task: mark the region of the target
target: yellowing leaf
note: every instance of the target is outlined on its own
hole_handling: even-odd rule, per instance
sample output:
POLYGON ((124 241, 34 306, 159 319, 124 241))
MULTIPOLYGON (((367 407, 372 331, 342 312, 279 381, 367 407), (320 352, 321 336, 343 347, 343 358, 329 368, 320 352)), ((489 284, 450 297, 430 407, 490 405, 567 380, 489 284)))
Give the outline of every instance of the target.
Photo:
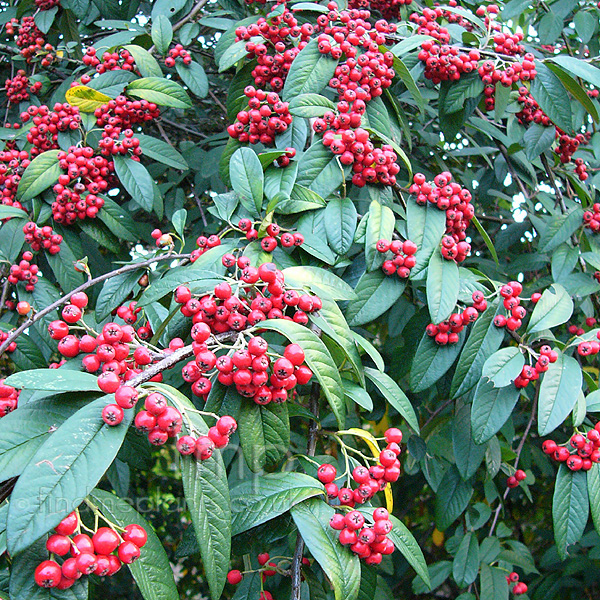
MULTIPOLYGON (((375 458, 379 458, 380 450, 376 440, 373 435, 363 429, 355 428, 349 428, 345 433, 357 436, 364 440, 369 447, 375 458)), ((391 513, 393 510, 393 496, 390 484, 388 484, 384 489, 387 510, 391 513)))
POLYGON ((92 113, 101 106, 108 103, 111 99, 110 97, 98 91, 84 85, 81 85, 67 89, 65 96, 68 103, 79 108, 81 112, 92 113))

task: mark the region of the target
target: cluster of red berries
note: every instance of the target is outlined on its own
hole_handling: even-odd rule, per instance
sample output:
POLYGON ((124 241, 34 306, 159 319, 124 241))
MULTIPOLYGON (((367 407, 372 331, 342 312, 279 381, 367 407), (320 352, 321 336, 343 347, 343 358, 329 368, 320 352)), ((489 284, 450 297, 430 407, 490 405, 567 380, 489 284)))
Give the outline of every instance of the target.
MULTIPOLYGON (((558 139, 558 145, 554 151, 559 157, 560 163, 565 164, 571 161, 573 155, 581 145, 588 143, 589 137, 585 134, 579 133, 574 136, 570 136, 557 127, 556 130, 556 136, 558 139)), ((586 172, 586 167, 580 158, 575 161, 577 174, 582 181, 586 180, 588 176, 586 172)))
MULTIPOLYGON (((166 397, 156 391, 146 397, 144 404, 144 409, 138 412, 135 419, 135 425, 138 430, 147 434, 149 442, 153 445, 158 446, 165 444, 169 438, 176 438, 182 429, 182 415, 178 409, 168 405, 166 397)), ((218 419, 215 426, 210 427, 207 435, 195 437, 188 435, 181 436, 177 439, 176 448, 182 456, 193 455, 198 460, 206 460, 210 458, 216 448, 224 448, 229 443, 229 439, 238 427, 234 418, 227 415, 218 419)), ((121 395, 125 395, 128 399, 133 389, 125 386, 118 389, 115 395, 118 403, 121 395), (128 391, 121 394, 121 390, 128 391)))
POLYGON ((25 71, 20 69, 12 79, 6 79, 5 84, 5 89, 9 103, 18 104, 18 103, 29 99, 30 94, 36 95, 42 87, 42 81, 37 81, 31 84, 25 71))
POLYGON ((475 49, 470 50, 468 54, 457 47, 446 44, 448 43, 440 44, 433 40, 428 40, 422 43, 418 58, 424 63, 425 69, 424 76, 435 84, 445 81, 458 81, 463 73, 471 73, 477 69, 481 58, 480 52, 475 49))
MULTIPOLYGON (((287 248, 295 246, 301 246, 304 242, 304 237, 301 233, 281 232, 280 226, 275 223, 271 223, 267 227, 266 231, 267 235, 261 239, 261 248, 266 252, 272 253, 277 247, 279 241, 283 247, 287 248)), ((258 231, 250 219, 245 218, 238 221, 238 226, 245 235, 246 239, 252 241, 258 239, 258 231)))
POLYGON ((391 241, 382 239, 377 242, 376 247, 377 251, 381 253, 387 253, 389 250, 394 256, 394 258, 385 260, 382 266, 384 274, 390 276, 396 274, 399 278, 404 279, 408 278, 411 270, 416 265, 416 260, 415 255, 417 251, 417 247, 415 243, 409 240, 404 241, 396 240, 391 241))
POLYGON ((181 59, 184 65, 190 65, 192 62, 192 56, 188 51, 184 49, 183 45, 178 44, 173 48, 168 51, 168 56, 165 60, 165 65, 170 68, 174 67, 176 63, 176 59, 179 58, 181 59))
POLYGON ((292 159, 296 156, 296 149, 292 147, 286 147, 284 153, 280 156, 276 158, 273 164, 277 164, 280 167, 287 167, 292 159))
POLYGON ((397 20, 400 16, 400 7, 404 5, 410 5, 413 0, 350 0, 348 4, 349 8, 354 9, 366 9, 379 12, 385 20, 397 20))
POLYGON ((258 60, 252 72, 256 88, 266 89, 269 85, 272 90, 278 92, 282 89, 292 63, 300 51, 305 47, 314 31, 313 26, 309 23, 305 23, 301 27, 292 12, 285 8, 283 14, 271 15, 266 18, 261 16, 256 23, 245 26, 241 26, 236 29, 236 41, 247 40, 246 49, 249 58, 258 60), (262 37, 262 41, 256 41, 257 37, 262 37))
POLYGON ((472 295, 473 304, 459 313, 454 313, 445 321, 437 325, 430 324, 427 331, 428 335, 435 338, 436 343, 444 345, 445 343, 456 343, 458 340, 458 335, 463 329, 467 325, 475 322, 479 316, 479 314, 484 312, 487 308, 487 301, 481 291, 474 291, 472 295), (446 342, 443 334, 447 334, 448 338, 446 342))
POLYGON ((157 105, 146 100, 131 100, 122 94, 111 100, 94 111, 98 126, 103 128, 102 137, 99 143, 101 153, 105 156, 118 153, 123 154, 130 152, 135 157, 139 157, 142 153, 139 143, 139 139, 133 136, 132 127, 137 124, 156 120, 160 115, 160 110, 157 105), (120 140, 123 133, 124 139, 120 140))
POLYGON ((39 266, 35 264, 31 264, 31 260, 33 259, 33 254, 27 250, 22 256, 22 260, 18 263, 11 265, 7 279, 11 284, 15 285, 20 281, 25 282, 25 290, 29 292, 33 292, 38 281, 39 266))
POLYGON ((56 200, 52 205, 53 217, 55 221, 69 225, 86 218, 95 218, 104 204, 104 199, 97 195, 107 190, 109 186, 108 180, 114 171, 114 163, 99 155, 95 155, 93 148, 86 146, 71 146, 67 152, 60 151, 58 155, 59 165, 63 171, 53 189, 56 194, 56 200))
POLYGON ((367 565, 376 565, 381 563, 384 555, 392 554, 395 548, 393 542, 386 536, 393 530, 393 525, 389 518, 389 513, 385 508, 381 507, 373 510, 373 519, 374 523, 372 527, 367 524, 362 513, 357 510, 351 511, 344 515, 337 513, 330 519, 330 525, 334 530, 339 531, 339 542, 345 546, 349 546, 351 551, 364 560, 367 565))
POLYGON ((20 48, 20 54, 29 62, 39 53, 46 52, 40 64, 45 67, 50 65, 54 57, 51 53, 54 49, 52 45, 47 44, 43 33, 38 28, 35 23, 34 17, 30 16, 26 16, 19 20, 13 17, 6 25, 6 31, 8 35, 15 36, 16 45, 20 48))
MULTIPOLYGON (((151 236, 155 241, 156 246, 159 248, 165 248, 172 247, 174 243, 172 235, 168 233, 163 233, 160 229, 156 228, 151 232, 151 236)), ((202 236, 200 236, 197 241, 197 245, 201 247, 192 253, 192 263, 198 257, 193 255, 195 252, 199 252, 198 256, 199 256, 208 249, 205 242, 203 248, 199 241, 202 236)), ((210 238, 204 238, 207 239, 211 239, 211 243, 215 246, 220 245, 221 242, 219 236, 210 236, 210 238), (215 243, 213 238, 217 238, 218 242, 215 243)))
POLYGON ((110 71, 117 70, 124 70, 134 72, 136 68, 135 60, 129 51, 123 48, 116 52, 104 52, 100 60, 96 54, 96 49, 88 46, 82 60, 85 65, 95 68, 96 72, 100 74, 110 71))
MULTIPOLYGON (((578 344, 577 351, 580 356, 586 356, 595 355, 600 352, 600 330, 596 336, 599 341, 593 340, 589 341, 585 341, 578 344)), ((583 331, 578 328, 577 335, 583 335, 578 331, 583 331)))
POLYGON ((62 236, 56 233, 54 233, 51 226, 38 227, 35 222, 30 221, 25 225, 23 227, 25 242, 29 244, 34 252, 40 251, 43 247, 49 254, 54 255, 60 253, 60 246, 63 240, 62 236))
MULTIPOLYGON (((528 312, 525 307, 521 305, 521 299, 519 296, 522 292, 522 286, 519 282, 513 281, 502 286, 499 291, 500 294, 503 299, 503 305, 508 312, 507 316, 499 314, 494 317, 494 325, 497 327, 505 327, 510 331, 515 331, 521 326, 522 322, 528 312)), ((535 303, 539 299, 540 295, 538 293, 530 299, 535 303)))
POLYGON ((519 94, 517 101, 522 105, 522 109, 516 114, 517 118, 521 124, 527 124, 533 122, 546 126, 552 125, 552 123, 548 116, 544 113, 537 102, 526 87, 523 86, 519 88, 519 94))
POLYGON ((60 7, 60 0, 35 0, 35 4, 37 8, 41 11, 45 11, 50 10, 55 7, 60 7))
POLYGON ((446 235, 452 239, 443 239, 441 252, 445 259, 461 262, 465 259, 470 251, 470 246, 466 241, 466 231, 475 213, 471 193, 468 189, 462 187, 457 183, 452 181, 452 175, 448 172, 443 172, 435 176, 433 183, 428 182, 424 174, 418 173, 414 175, 412 184, 409 189, 410 193, 415 195, 415 201, 420 205, 424 205, 430 202, 446 212, 446 235))
POLYGON ((508 477, 506 484, 508 488, 512 489, 518 487, 519 483, 527 478, 526 472, 521 469, 517 469, 514 474, 508 477))
POLYGON ((60 565, 54 560, 46 560, 39 564, 35 570, 34 578, 37 585, 43 588, 55 588, 62 590, 70 588, 83 576, 112 576, 120 570, 123 564, 133 564, 141 555, 140 549, 147 543, 147 533, 141 525, 131 524, 119 532, 109 527, 101 527, 91 536, 75 532, 80 530, 79 515, 74 511, 62 520, 46 542, 46 549, 55 556, 64 557, 70 554, 60 565))
POLYGON ((511 590, 514 595, 520 595, 525 594, 528 590, 528 586, 524 582, 520 582, 518 573, 512 571, 506 578, 509 585, 513 583, 515 584, 511 590))
POLYGON ((463 330, 466 325, 473 323, 478 319, 480 313, 484 312, 487 308, 487 302, 482 292, 476 290, 472 295, 473 305, 466 308, 461 312, 454 313, 447 319, 438 324, 431 323, 427 326, 426 331, 427 335, 434 338, 436 344, 441 345, 454 344, 459 341, 459 333, 463 330))
MULTIPOLYGON (((0 381, 0 418, 5 416, 17 408, 19 395, 20 391, 10 386, 4 384, 4 377, 0 381)), ((3 341, 0 337, 0 343, 3 341)), ((7 336, 6 332, 2 332, 7 336)))
MULTIPOLYGON (((574 335, 581 336, 585 334, 585 329, 581 326, 574 324, 570 324, 567 329, 570 335, 574 335)), ((585 320, 585 327, 591 328, 595 327, 597 323, 596 317, 587 317, 585 320)))
MULTIPOLYGON (((258 554, 257 561, 261 568, 260 570, 262 582, 264 583, 268 577, 271 577, 277 574, 277 571, 273 569, 277 567, 276 563, 270 562, 270 556, 267 552, 258 554), (264 568, 266 567, 273 567, 271 568, 264 568)), ((238 585, 243 579, 244 574, 240 571, 236 569, 228 571, 227 578, 228 583, 232 585, 238 585)), ((263 590, 257 600, 273 600, 273 596, 269 591, 263 590)), ((302 560, 302 564, 306 566, 310 566, 310 562, 305 556, 302 560)))
POLYGON ((59 131, 75 130, 79 128, 81 121, 78 107, 67 104, 56 103, 51 111, 46 105, 38 106, 30 106, 25 113, 24 111, 20 116, 23 123, 28 122, 31 118, 33 125, 27 133, 27 141, 33 146, 30 152, 32 158, 45 151, 58 148, 58 135, 59 131))
POLYGON ((347 487, 339 488, 335 481, 337 474, 336 467, 328 463, 321 464, 317 471, 317 477, 324 485, 329 500, 338 500, 340 505, 354 508, 356 504, 362 504, 373 498, 376 493, 385 489, 388 484, 397 481, 400 475, 400 464, 398 457, 401 451, 400 444, 402 440, 402 432, 396 428, 389 428, 384 434, 387 444, 386 448, 379 453, 379 464, 372 465, 368 468, 361 465, 354 468, 351 475, 358 487, 354 489, 347 487))
POLYGON ((550 439, 543 442, 542 446, 543 452, 558 462, 564 462, 569 469, 573 471, 583 470, 587 471, 591 469, 594 463, 600 462, 600 423, 597 423, 594 429, 590 429, 586 434, 576 433, 572 436, 567 444, 563 445, 558 445, 555 441, 550 439), (574 450, 572 453, 569 447, 574 450))
POLYGON ((515 386, 518 390, 524 388, 532 381, 538 380, 540 374, 548 370, 550 364, 555 362, 558 358, 558 353, 549 346, 545 345, 540 348, 540 354, 538 357, 534 366, 529 365, 525 365, 522 369, 521 373, 515 378, 514 383, 515 386))
POLYGON ((244 90, 245 96, 249 99, 248 110, 241 111, 237 114, 236 122, 228 126, 227 131, 230 136, 244 143, 270 145, 274 143, 275 136, 284 132, 292 122, 292 117, 289 111, 289 103, 281 101, 279 95, 274 92, 266 92, 260 89, 256 89, 252 86, 247 86, 244 90))
MULTIPOLYGON (((0 344, 4 343, 7 339, 9 337, 9 333, 5 331, 0 331, 0 344)), ((14 352, 17 348, 17 343, 14 341, 9 344, 7 351, 10 353, 14 352)), ((9 307, 9 299, 5 302, 7 303, 7 307, 9 307)))
POLYGON ((29 154, 27 151, 14 149, 6 149, 0 152, 0 204, 22 208, 22 205, 15 199, 18 185, 24 170, 30 163, 29 154))

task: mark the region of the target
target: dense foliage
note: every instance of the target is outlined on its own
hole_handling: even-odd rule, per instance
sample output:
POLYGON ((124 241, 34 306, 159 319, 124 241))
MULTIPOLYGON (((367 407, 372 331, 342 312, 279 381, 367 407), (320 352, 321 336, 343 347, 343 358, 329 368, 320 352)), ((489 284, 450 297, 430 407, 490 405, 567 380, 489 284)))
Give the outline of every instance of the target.
POLYGON ((422 5, 410 0, 343 0, 339 2, 204 0, 4 0, 0 17, 0 72, 3 79, 0 182, 0 597, 15 600, 101 598, 279 600, 433 597, 471 600, 592 598, 600 596, 600 426, 599 422, 600 282, 600 102, 600 5, 584 0, 514 0, 501 4, 422 5))

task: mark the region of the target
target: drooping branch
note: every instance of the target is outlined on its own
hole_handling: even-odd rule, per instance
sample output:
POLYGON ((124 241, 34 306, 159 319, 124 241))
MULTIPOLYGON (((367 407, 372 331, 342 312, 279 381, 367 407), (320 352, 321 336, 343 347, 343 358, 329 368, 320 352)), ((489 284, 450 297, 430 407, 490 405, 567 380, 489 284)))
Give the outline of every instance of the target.
POLYGON ((118 275, 143 268, 147 267, 154 263, 166 260, 176 260, 180 259, 187 260, 190 258, 190 254, 165 254, 142 262, 129 264, 112 271, 91 279, 63 296, 43 309, 37 312, 21 324, 18 328, 14 330, 0 346, 0 356, 4 353, 10 344, 29 327, 54 310, 67 303, 74 294, 84 291, 97 284, 118 275))

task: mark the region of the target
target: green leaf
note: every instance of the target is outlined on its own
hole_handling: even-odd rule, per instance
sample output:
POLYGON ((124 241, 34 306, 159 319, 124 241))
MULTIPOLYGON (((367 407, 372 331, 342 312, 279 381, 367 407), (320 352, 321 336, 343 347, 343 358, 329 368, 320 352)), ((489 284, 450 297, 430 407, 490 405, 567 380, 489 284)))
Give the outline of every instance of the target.
POLYGON ((137 67, 143 78, 162 78, 162 71, 160 65, 152 55, 145 49, 136 45, 125 45, 124 49, 128 50, 134 58, 137 67))
POLYGON ((434 252, 431 257, 428 268, 427 277, 427 286, 426 286, 428 309, 433 323, 439 323, 449 317, 453 311, 457 303, 460 284, 458 265, 455 261, 444 259, 440 252, 434 252))
POLYGON ((570 99, 566 90, 556 75, 542 63, 538 61, 536 65, 537 74, 531 86, 531 93, 542 109, 555 124, 568 133, 572 131, 572 119, 570 99))
POLYGON ((321 117, 328 111, 336 111, 334 103, 326 97, 316 93, 305 93, 291 98, 289 104, 289 110, 292 115, 299 117, 310 118, 321 117))
POLYGON ((314 332, 294 322, 280 319, 272 319, 260 322, 260 329, 272 330, 281 334, 293 343, 300 345, 306 354, 305 362, 317 378, 337 420, 339 427, 344 427, 346 409, 341 379, 338 368, 327 348, 314 332))
POLYGON ((459 336, 459 342, 456 344, 451 344, 444 346, 437 345, 431 337, 424 333, 417 349, 412 364, 410 376, 410 387, 413 392, 420 392, 432 386, 445 374, 455 361, 460 351, 465 338, 464 331, 459 336))
POLYGON ((546 228, 540 238, 539 251, 546 253, 550 252, 568 240, 575 231, 580 228, 583 218, 583 208, 577 207, 568 212, 552 217, 546 228))
POLYGON ((356 207, 350 198, 345 198, 333 197, 327 204, 324 215, 324 222, 328 245, 338 254, 345 254, 350 248, 353 242, 357 224, 357 214, 356 207))
POLYGON ((566 69, 568 73, 576 77, 579 77, 598 88, 600 88, 600 69, 585 61, 565 54, 559 54, 561 55, 552 56, 549 60, 560 65, 562 67, 566 69))
POLYGON ((55 392, 65 392, 90 391, 99 392, 97 381, 97 376, 87 373, 65 369, 35 369, 13 374, 5 380, 5 384, 19 389, 40 390, 55 392))
POLYGON ((116 70, 114 71, 108 71, 92 79, 87 85, 91 88, 100 91, 113 99, 122 93, 127 84, 137 78, 135 74, 129 71, 121 70, 116 70))
POLYGON ((135 287, 143 271, 141 270, 135 270, 111 277, 110 279, 106 280, 96 302, 96 320, 100 323, 110 315, 112 311, 124 301, 135 287))
POLYGON ((130 524, 136 524, 142 526, 148 534, 148 539, 138 560, 128 566, 145 600, 178 600, 179 596, 170 565, 168 557, 159 538, 152 527, 129 503, 115 495, 96 488, 90 495, 90 498, 112 522, 123 528, 130 524))
POLYGON ((278 404, 272 403, 267 406, 260 406, 250 401, 244 401, 238 419, 238 430, 244 457, 249 468, 254 472, 258 472, 267 467, 275 466, 285 455, 290 445, 290 428, 287 404, 278 404))
POLYGON ((430 203, 424 206, 418 205, 413 199, 409 199, 407 203, 407 216, 408 238, 416 244, 418 249, 415 256, 417 261, 415 267, 410 271, 413 277, 421 272, 429 263, 431 257, 434 252, 439 249, 440 242, 446 230, 446 216, 444 211, 440 211, 436 206, 430 203))
MULTIPOLYGON (((596 123, 600 120, 600 116, 596 107, 596 105, 588 95, 585 88, 573 77, 556 64, 550 62, 546 64, 550 70, 558 77, 567 90, 583 107, 592 117, 596 123)), ((580 15, 585 13, 580 12, 575 15, 575 19, 580 15)))
POLYGON ((475 581, 479 572, 479 544, 475 534, 468 532, 462 539, 459 546, 453 561, 453 577, 455 581, 460 588, 466 587, 475 581))
POLYGON ((401 520, 391 514, 389 518, 393 525, 393 529, 388 535, 396 547, 419 576, 420 576, 427 586, 431 587, 429 575, 426 562, 422 551, 414 536, 401 520))
POLYGON ((487 309, 478 319, 472 327, 471 331, 462 351, 452 381, 450 395, 455 398, 467 393, 477 384, 480 379, 483 366, 486 360, 498 349, 504 338, 504 330, 495 326, 493 322, 499 303, 495 301, 489 304, 487 309))
POLYGON ((26 213, 25 209, 21 209, 16 207, 4 205, 0 205, 0 220, 13 217, 28 218, 28 214, 26 213))
POLYGON ((54 6, 54 7, 48 10, 40 11, 36 11, 34 16, 34 20, 35 24, 42 33, 48 33, 55 19, 56 15, 58 11, 58 6, 54 6))
POLYGON ((499 350, 493 354, 484 362, 481 377, 490 379, 495 387, 504 387, 513 383, 517 376, 520 374, 525 363, 525 359, 523 354, 517 347, 508 347, 499 350))
POLYGON ((509 594, 509 588, 505 571, 496 567, 491 567, 484 563, 481 567, 480 581, 481 585, 479 600, 508 600, 509 594))
POLYGON ((30 402, 5 416, 0 422, 0 471, 4 480, 20 475, 38 449, 55 430, 75 412, 84 406, 89 399, 81 399, 81 395, 74 394, 62 396, 53 396, 30 402))
POLYGON ((159 13, 152 21, 151 34, 152 40, 158 51, 161 55, 166 56, 173 38, 173 30, 170 20, 164 15, 159 13))
POLYGON ((330 527, 329 522, 335 511, 334 509, 321 500, 313 498, 292 507, 291 513, 299 532, 312 555, 322 568, 333 586, 336 600, 353 600, 357 597, 360 586, 360 563, 358 557, 339 543, 337 532, 330 527))
POLYGON ((358 298, 347 307, 346 318, 350 326, 362 325, 374 320, 390 308, 402 294, 406 286, 405 282, 396 277, 386 277, 382 271, 378 270, 363 274, 354 290, 358 298))
POLYGON ((308 287, 315 293, 326 296, 335 300, 349 300, 354 301, 357 297, 354 290, 344 281, 331 272, 320 267, 302 266, 290 267, 283 270, 284 277, 286 282, 299 287, 308 287))
POLYGON ((60 168, 58 158, 59 150, 49 150, 40 154, 32 160, 23 173, 17 189, 17 199, 22 202, 25 202, 32 199, 48 188, 52 186, 57 182, 58 178, 63 172, 60 168))
POLYGON ((578 542, 583 534, 589 515, 589 505, 587 479, 586 471, 571 471, 565 465, 561 463, 556 479, 552 507, 552 512, 554 527, 554 536, 559 557, 564 561, 568 555, 568 547, 578 542))
POLYGON ((536 304, 527 327, 527 333, 530 334, 561 325, 567 322, 573 313, 573 300, 563 286, 555 283, 551 285, 548 289, 544 291, 541 298, 536 304))
POLYGON ((177 169, 188 170, 189 166, 183 156, 172 146, 164 141, 154 137, 142 134, 135 134, 140 142, 140 146, 144 155, 157 161, 177 169))
MULTIPOLYGON (((184 493, 191 516, 204 568, 205 578, 208 583, 213 600, 218 600, 221 596, 229 567, 231 544, 231 507, 227 475, 221 454, 217 449, 208 460, 197 460, 192 456, 181 456, 181 469, 184 493)), ((158 389, 185 409, 188 419, 184 419, 183 430, 186 434, 207 435, 208 427, 200 415, 194 412, 194 406, 183 394, 170 386, 161 384, 152 384, 158 389), (189 428, 189 421, 193 425, 194 433, 189 428)))
POLYGON ((372 271, 378 268, 383 264, 384 255, 375 248, 378 240, 382 239, 391 240, 394 231, 395 223, 395 218, 391 209, 387 206, 383 206, 374 199, 369 207, 366 235, 365 236, 365 254, 367 271, 372 271))
POLYGON ((431 36, 418 34, 408 37, 392 47, 390 50, 395 56, 402 58, 406 54, 417 48, 420 48, 423 42, 433 39, 431 36))
POLYGON ((512 383, 504 387, 495 387, 493 382, 487 378, 482 378, 477 386, 473 400, 471 416, 473 438, 477 444, 483 444, 493 437, 502 427, 511 414, 520 396, 520 391, 512 383))
POLYGON ((424 114, 425 106, 425 102, 421 93, 414 79, 406 65, 400 58, 395 58, 393 68, 413 97, 417 106, 421 112, 421 114, 424 114))
POLYGON ((587 473, 587 486, 592 519, 596 532, 600 531, 600 466, 595 462, 587 473))
POLYGON ((239 195, 242 203, 247 210, 252 214, 258 216, 262 210, 262 206, 264 183, 264 176, 262 166, 258 157, 254 151, 249 148, 240 148, 234 152, 231 159, 230 166, 230 177, 233 188, 239 195))
POLYGON ((47 589, 40 587, 35 583, 34 576, 36 567, 43 561, 48 559, 48 552, 46 548, 46 538, 44 537, 18 555, 12 558, 9 587, 10 595, 10 600, 88 600, 88 578, 84 577, 67 590, 62 591, 55 588, 47 589))
POLYGON ((581 40, 585 45, 590 41, 598 26, 598 20, 591 12, 587 12, 583 10, 580 10, 575 14, 574 19, 575 29, 581 40))
POLYGON ((295 184, 290 191, 289 198, 285 193, 277 194, 271 201, 267 209, 267 213, 273 211, 279 214, 295 214, 303 211, 320 209, 326 206, 325 200, 314 191, 298 184, 295 184))
POLYGON ((2 235, 2 242, 0 246, 0 255, 4 257, 9 263, 14 263, 20 256, 24 241, 24 236, 23 227, 28 221, 24 219, 12 218, 7 222, 3 223, 0 230, 2 235))
POLYGON ((319 41, 314 37, 301 51, 294 60, 287 75, 282 93, 283 100, 288 101, 307 93, 320 93, 329 83, 330 79, 334 77, 338 61, 334 59, 328 54, 322 54, 318 47, 319 41))
MULTIPOLYGON (((107 228, 119 238, 127 241, 134 242, 138 241, 138 236, 137 225, 128 211, 123 210, 116 202, 104 196, 104 205, 98 214, 98 218, 107 226, 107 228)), ((142 137, 142 134, 138 134, 138 137, 142 137)))
POLYGON ((208 79, 203 67, 198 63, 193 61, 188 65, 178 61, 176 63, 176 70, 183 82, 194 95, 200 98, 204 98, 208 95, 209 89, 209 84, 208 79))
POLYGON ((152 178, 145 167, 140 163, 118 155, 114 157, 115 171, 120 181, 126 190, 137 203, 147 212, 151 212, 154 204, 154 190, 152 178))
POLYGON ((459 111, 464 108, 466 98, 476 98, 483 93, 484 85, 479 74, 474 74, 462 77, 456 82, 451 83, 448 91, 444 98, 443 107, 446 114, 451 114, 459 111))
POLYGON ((554 12, 547 12, 540 20, 537 26, 541 43, 546 45, 553 44, 560 35, 564 26, 564 20, 562 16, 554 12))
POLYGON ((122 423, 115 427, 107 426, 102 419, 102 410, 109 403, 115 401, 113 396, 103 396, 82 408, 61 425, 58 430, 41 445, 18 480, 11 497, 7 533, 7 543, 10 554, 17 555, 54 527, 67 515, 74 510, 96 485, 111 464, 123 442, 124 437, 134 413, 130 410, 122 423))
POLYGON ((556 429, 569 415, 577 401, 582 385, 582 372, 579 363, 573 358, 559 353, 557 361, 550 364, 541 381, 539 395, 538 418, 538 431, 540 436, 546 436, 556 429))
POLYGON ((286 472, 261 475, 243 482, 231 490, 232 516, 232 535, 237 535, 285 513, 293 506, 311 497, 324 494, 324 488, 322 484, 312 477, 301 473, 286 472))
POLYGON ((367 378, 371 380, 390 404, 407 422, 414 431, 418 434, 420 430, 417 416, 412 405, 406 395, 393 379, 388 375, 376 369, 365 367, 365 373, 367 378))
POLYGON ((471 405, 466 403, 456 407, 455 417, 452 422, 452 442, 456 466, 462 478, 466 481, 472 477, 476 472, 483 460, 487 449, 485 445, 477 445, 473 440, 471 426, 471 405))
POLYGON ((311 314, 310 319, 329 337, 336 342, 342 350, 352 366, 355 373, 359 379, 362 385, 364 385, 364 373, 361 359, 353 334, 348 325, 340 309, 335 301, 325 296, 322 297, 322 307, 317 314, 311 314))
POLYGON ((289 196, 295 184, 298 171, 298 163, 295 161, 289 164, 288 167, 282 168, 270 166, 265 170, 265 177, 264 192, 268 199, 272 200, 277 194, 281 193, 289 196))
POLYGON ((499 263, 497 252, 493 243, 489 235, 485 229, 476 216, 473 216, 471 221, 476 228, 479 232, 482 237, 496 264, 500 264, 499 263))
POLYGON ((465 510, 470 500, 473 493, 473 489, 471 485, 463 481, 455 465, 452 465, 446 472, 439 485, 436 496, 435 505, 435 513, 436 525, 439 530, 443 531, 449 527, 465 510))
POLYGON ((373 411, 373 403, 372 399, 366 390, 362 387, 345 378, 342 378, 345 396, 349 398, 361 407, 368 411, 373 411))
POLYGON ((314 142, 302 156, 299 161, 299 166, 298 175, 296 183, 317 192, 321 197, 326 198, 337 190, 344 183, 344 172, 335 155, 324 145, 320 139, 316 139, 314 142))
POLYGON ((64 291, 74 289, 84 283, 84 274, 76 271, 73 264, 81 257, 76 257, 71 248, 65 239, 61 245, 61 251, 54 255, 47 255, 48 262, 58 282, 64 291))
POLYGON ((165 79, 161 77, 147 77, 135 80, 128 85, 126 89, 128 95, 144 99, 160 106, 183 109, 192 107, 190 99, 184 89, 174 81, 165 79))
POLYGON ((532 161, 551 147, 555 139, 555 128, 551 126, 544 126, 533 122, 527 129, 523 137, 525 148, 525 153, 528 159, 532 161))

